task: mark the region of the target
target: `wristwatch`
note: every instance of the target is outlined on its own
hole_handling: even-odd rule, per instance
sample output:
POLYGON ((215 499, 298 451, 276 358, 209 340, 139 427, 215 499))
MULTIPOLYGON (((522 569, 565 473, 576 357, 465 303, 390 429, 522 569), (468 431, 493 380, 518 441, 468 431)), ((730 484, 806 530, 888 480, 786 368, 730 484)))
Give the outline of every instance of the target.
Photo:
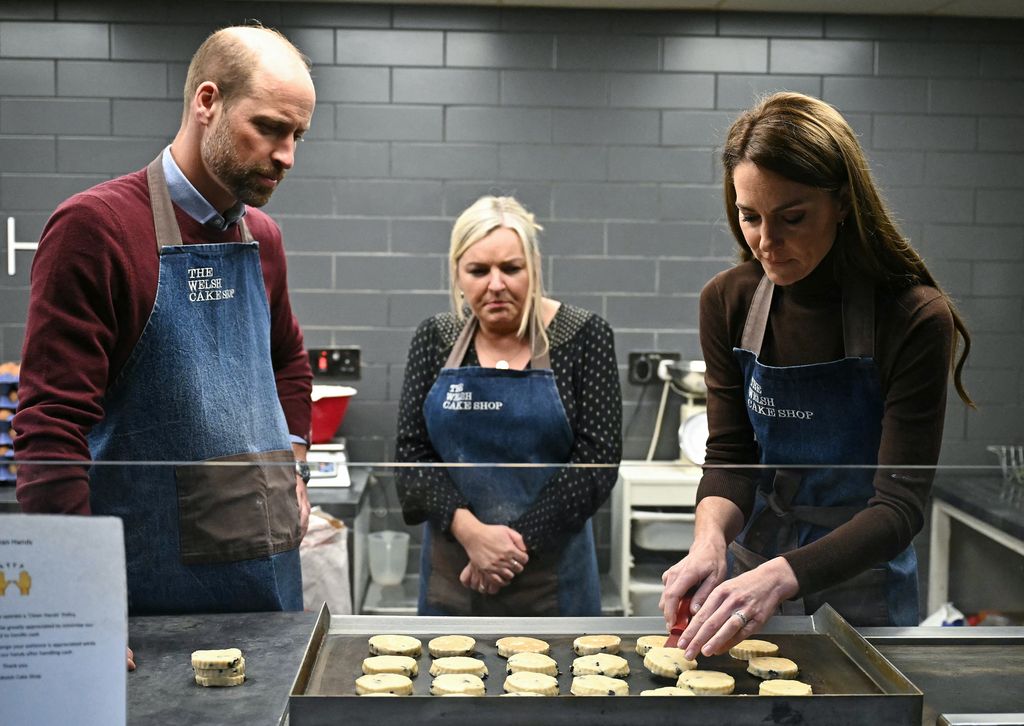
POLYGON ((305 484, 309 483, 311 476, 310 468, 307 461, 295 461, 295 468, 296 474, 305 484))

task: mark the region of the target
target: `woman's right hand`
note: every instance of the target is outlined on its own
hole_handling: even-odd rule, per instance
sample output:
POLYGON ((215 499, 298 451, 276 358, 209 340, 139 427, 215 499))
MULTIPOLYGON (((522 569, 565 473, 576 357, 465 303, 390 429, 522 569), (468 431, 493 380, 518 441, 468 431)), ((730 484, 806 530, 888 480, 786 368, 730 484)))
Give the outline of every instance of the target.
POLYGON ((709 538, 694 542, 687 556, 665 571, 661 577, 665 587, 659 602, 659 607, 663 612, 666 623, 669 628, 674 624, 679 603, 688 592, 695 590, 691 600, 691 615, 697 611, 716 586, 726 579, 727 573, 726 545, 721 538, 709 538))
POLYGON ((481 522, 467 509, 460 508, 456 511, 451 523, 451 532, 467 552, 470 562, 476 570, 488 578, 487 584, 507 585, 513 577, 522 572, 529 559, 524 540, 518 532, 504 525, 492 525, 481 522))

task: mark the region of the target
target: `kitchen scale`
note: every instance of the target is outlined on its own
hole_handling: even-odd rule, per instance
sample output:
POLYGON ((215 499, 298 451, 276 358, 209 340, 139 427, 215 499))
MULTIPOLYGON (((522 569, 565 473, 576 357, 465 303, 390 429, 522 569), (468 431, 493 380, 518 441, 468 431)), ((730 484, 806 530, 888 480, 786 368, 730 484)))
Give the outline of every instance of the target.
POLYGON ((352 485, 347 465, 347 450, 344 438, 336 438, 329 443, 312 445, 307 452, 307 460, 310 470, 310 478, 307 487, 348 487, 352 485))

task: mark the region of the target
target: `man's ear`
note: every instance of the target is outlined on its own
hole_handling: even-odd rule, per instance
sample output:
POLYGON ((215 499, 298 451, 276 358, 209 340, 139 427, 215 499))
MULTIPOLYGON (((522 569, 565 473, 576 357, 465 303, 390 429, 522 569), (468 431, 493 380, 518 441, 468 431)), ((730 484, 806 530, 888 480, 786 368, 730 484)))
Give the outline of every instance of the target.
POLYGON ((199 85, 192 99, 192 108, 193 116, 200 125, 207 126, 213 122, 222 108, 222 97, 216 84, 211 81, 205 81, 199 85))

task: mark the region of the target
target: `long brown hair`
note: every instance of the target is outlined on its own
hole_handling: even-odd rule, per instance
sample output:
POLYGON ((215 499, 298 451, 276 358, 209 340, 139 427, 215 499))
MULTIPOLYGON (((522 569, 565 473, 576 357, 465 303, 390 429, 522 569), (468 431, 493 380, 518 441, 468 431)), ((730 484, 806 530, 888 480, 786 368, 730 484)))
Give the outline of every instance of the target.
POLYGON ((954 366, 953 381, 960 397, 968 406, 975 407, 962 382, 962 371, 971 347, 971 338, 964 322, 950 298, 941 288, 918 253, 900 231, 873 180, 863 151, 851 127, 836 109, 819 99, 793 92, 780 92, 765 97, 738 117, 729 130, 723 152, 725 208, 730 227, 740 247, 740 259, 749 260, 752 254, 744 239, 735 206, 734 170, 741 162, 748 161, 795 182, 848 197, 849 215, 838 231, 834 247, 837 271, 856 270, 887 289, 896 290, 923 284, 939 289, 949 307, 955 326, 953 354, 956 358, 957 336, 963 339, 963 349, 954 366))

